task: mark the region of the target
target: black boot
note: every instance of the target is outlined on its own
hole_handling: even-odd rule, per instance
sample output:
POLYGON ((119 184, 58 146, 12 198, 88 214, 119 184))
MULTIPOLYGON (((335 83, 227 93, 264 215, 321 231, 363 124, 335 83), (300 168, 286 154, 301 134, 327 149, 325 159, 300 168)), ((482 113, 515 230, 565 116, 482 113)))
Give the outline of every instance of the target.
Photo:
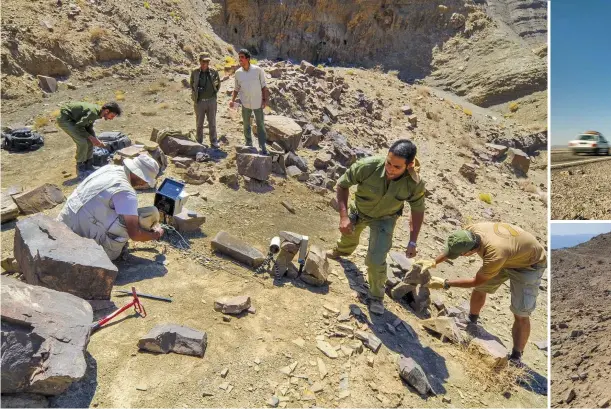
POLYGON ((78 162, 76 166, 77 177, 82 180, 86 178, 91 172, 87 170, 87 167, 86 162, 78 162))
POLYGON ((93 158, 91 158, 85 161, 86 170, 90 172, 96 171, 100 167, 95 167, 93 164, 93 158))

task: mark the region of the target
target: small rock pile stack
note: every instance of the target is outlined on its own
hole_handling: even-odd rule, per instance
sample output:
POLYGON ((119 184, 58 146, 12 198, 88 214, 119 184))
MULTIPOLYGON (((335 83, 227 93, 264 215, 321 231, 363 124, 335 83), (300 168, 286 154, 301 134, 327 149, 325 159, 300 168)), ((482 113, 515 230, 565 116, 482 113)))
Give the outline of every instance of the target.
POLYGON ((387 291, 394 300, 406 299, 411 307, 418 313, 423 313, 428 309, 431 303, 430 295, 430 291, 425 285, 430 281, 431 277, 430 273, 427 268, 423 270, 422 266, 415 264, 402 253, 391 251, 389 255, 386 286, 387 291))
POLYGON ((300 274, 293 261, 295 257, 299 252, 300 247, 304 238, 303 236, 292 232, 280 231, 281 244, 281 248, 276 260, 276 278, 280 278, 286 275, 288 278, 299 278, 306 283, 315 286, 321 286, 326 283, 329 272, 329 264, 324 250, 314 245, 311 246, 307 255, 302 273, 300 274))

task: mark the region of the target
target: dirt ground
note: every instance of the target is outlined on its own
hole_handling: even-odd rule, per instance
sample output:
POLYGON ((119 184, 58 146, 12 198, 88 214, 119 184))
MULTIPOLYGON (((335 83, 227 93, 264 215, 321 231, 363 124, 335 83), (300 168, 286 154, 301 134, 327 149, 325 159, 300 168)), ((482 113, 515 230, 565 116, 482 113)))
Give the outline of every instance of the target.
MULTIPOLYGON (((604 160, 586 164, 573 166, 569 168, 551 170, 551 219, 578 220, 608 220, 611 216, 611 200, 608 193, 611 188, 611 161, 604 160)), ((595 157, 580 156, 575 159, 595 159, 595 157)))
MULTIPOLYGON (((54 407, 262 407, 275 394, 283 407, 547 407, 547 353, 536 348, 531 342, 547 340, 547 291, 540 291, 532 318, 532 333, 524 357, 538 385, 534 392, 506 374, 494 375, 459 346, 442 342, 419 326, 419 319, 408 306, 386 299, 386 315, 359 320, 352 318, 350 324, 372 331, 384 344, 376 355, 367 349, 361 354, 330 360, 316 348, 316 339, 337 322, 323 306, 344 310, 355 304, 369 316, 366 307, 358 302, 353 289, 365 275, 366 234, 355 254, 341 265, 333 260, 329 286, 318 289, 290 279, 274 282, 267 273, 260 275, 210 251, 210 239, 222 229, 264 250, 270 239, 283 229, 309 235, 311 243, 329 248, 338 237, 338 216, 328 203, 333 194, 318 195, 296 181, 273 176, 270 191, 261 194, 242 187, 234 191, 221 184, 188 185, 188 207, 208 216, 201 233, 187 236, 198 261, 163 242, 131 244, 129 258, 120 264, 116 287, 172 297, 173 303, 144 300, 147 318, 125 315, 92 335, 88 349, 89 373, 66 393, 51 400, 54 407), (157 324, 175 323, 208 332, 208 346, 204 359, 174 354, 158 355, 138 352, 137 340, 157 324), (399 354, 413 357, 424 369, 438 395, 423 399, 400 380, 396 364, 399 354), (225 320, 213 308, 215 298, 249 294, 257 313, 225 320), (323 390, 312 399, 308 388, 320 378, 316 359, 321 358, 328 368, 323 390), (417 336, 413 337, 404 329, 393 335, 385 327, 399 317, 409 324, 417 336), (347 376, 350 395, 340 400, 339 382, 347 376), (278 370, 296 361, 298 365, 290 379, 278 370), (288 199, 297 211, 291 215, 279 203, 288 199), (219 373, 225 368, 230 369, 225 379, 219 373), (292 342, 301 338, 304 346, 292 342), (373 367, 367 362, 374 355, 373 367), (226 381, 231 387, 220 389, 226 381)), ((490 126, 489 119, 468 117, 434 95, 422 94, 416 87, 400 88, 395 76, 360 70, 356 76, 346 76, 348 83, 370 95, 383 94, 387 113, 411 101, 422 123, 416 130, 402 133, 416 141, 430 198, 419 242, 420 257, 435 257, 446 234, 456 228, 453 219, 465 223, 491 219, 514 223, 534 233, 541 243, 547 244, 547 205, 534 193, 533 188, 546 189, 546 152, 533 159, 528 179, 518 179, 502 165, 485 166, 474 185, 458 175, 458 168, 485 140, 478 139, 465 125, 477 120, 480 127, 490 126), (435 109, 444 120, 426 120, 426 112, 435 109), (494 197, 490 205, 477 198, 482 191, 494 197)), ((2 106, 2 125, 30 122, 55 110, 61 102, 76 100, 104 101, 115 98, 117 89, 124 91, 125 116, 111 122, 99 121, 95 130, 123 130, 135 140, 149 139, 152 128, 193 129, 192 102, 179 81, 171 81, 159 92, 146 91, 161 78, 161 74, 128 81, 110 77, 51 95, 42 102, 24 106, 9 103, 2 106)), ((45 136, 45 147, 27 154, 2 154, 2 188, 17 184, 32 188, 45 182, 59 185, 68 196, 76 182, 61 172, 74 173, 74 144, 51 123, 40 130, 45 136)), ((512 315, 509 309, 509 285, 490 297, 481 317, 484 327, 511 348, 512 315)), ((242 139, 241 124, 227 113, 228 96, 223 92, 219 99, 218 130, 230 142, 222 148, 230 155, 242 139)), ((468 277, 476 273, 479 261, 472 257, 439 267, 434 273, 443 277, 468 277)), ((469 290, 456 289, 432 294, 448 306, 457 306, 469 299, 469 290)), ((403 216, 397 225, 393 250, 403 251, 409 236, 408 218, 403 216)), ((2 224, 2 257, 12 252, 15 222, 2 224)), ((400 136, 396 129, 407 129, 403 118, 388 136, 391 141, 400 136)), ((140 205, 152 204, 152 191, 139 194, 140 205)), ((311 162, 317 152, 298 151, 311 162)), ((112 300, 120 307, 128 300, 114 295, 112 300)), ((328 341, 334 345, 352 341, 333 337, 328 341)), ((181 177, 172 165, 166 174, 181 177)), ((62 206, 46 212, 54 217, 62 206)), ((223 168, 229 159, 222 159, 217 167, 223 168)), ((352 139, 355 147, 364 140, 352 139)))
POLYGON ((611 402, 608 381, 611 375, 611 359, 608 353, 610 346, 609 337, 611 314, 609 299, 611 295, 610 278, 610 264, 608 254, 611 244, 611 234, 603 234, 575 247, 552 251, 552 289, 551 340, 552 364, 551 403, 552 407, 608 407, 611 402))

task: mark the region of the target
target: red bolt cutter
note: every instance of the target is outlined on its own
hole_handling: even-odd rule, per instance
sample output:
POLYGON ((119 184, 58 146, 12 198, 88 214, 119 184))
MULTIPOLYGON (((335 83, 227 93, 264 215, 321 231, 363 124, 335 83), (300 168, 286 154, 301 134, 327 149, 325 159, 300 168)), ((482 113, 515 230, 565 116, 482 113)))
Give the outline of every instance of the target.
POLYGON ((146 312, 143 306, 140 302, 136 292, 135 287, 132 287, 132 292, 133 300, 129 303, 117 310, 111 314, 92 324, 91 328, 91 332, 92 332, 98 329, 106 323, 124 311, 133 306, 136 313, 142 317, 146 317, 146 312))

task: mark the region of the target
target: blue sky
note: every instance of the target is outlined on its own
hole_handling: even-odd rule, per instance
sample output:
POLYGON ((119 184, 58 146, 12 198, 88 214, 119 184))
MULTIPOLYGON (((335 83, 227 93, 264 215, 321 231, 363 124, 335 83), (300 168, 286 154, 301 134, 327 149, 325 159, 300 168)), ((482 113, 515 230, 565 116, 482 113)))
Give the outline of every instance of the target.
POLYGON ((551 74, 550 78, 551 122, 551 143, 555 145, 564 144, 578 134, 586 130, 597 130, 611 139, 611 0, 551 0, 551 33, 551 74))
POLYGON ((611 232, 611 222, 599 223, 592 223, 580 221, 581 222, 565 223, 551 222, 551 235, 571 235, 594 234, 596 235, 604 233, 611 232))

